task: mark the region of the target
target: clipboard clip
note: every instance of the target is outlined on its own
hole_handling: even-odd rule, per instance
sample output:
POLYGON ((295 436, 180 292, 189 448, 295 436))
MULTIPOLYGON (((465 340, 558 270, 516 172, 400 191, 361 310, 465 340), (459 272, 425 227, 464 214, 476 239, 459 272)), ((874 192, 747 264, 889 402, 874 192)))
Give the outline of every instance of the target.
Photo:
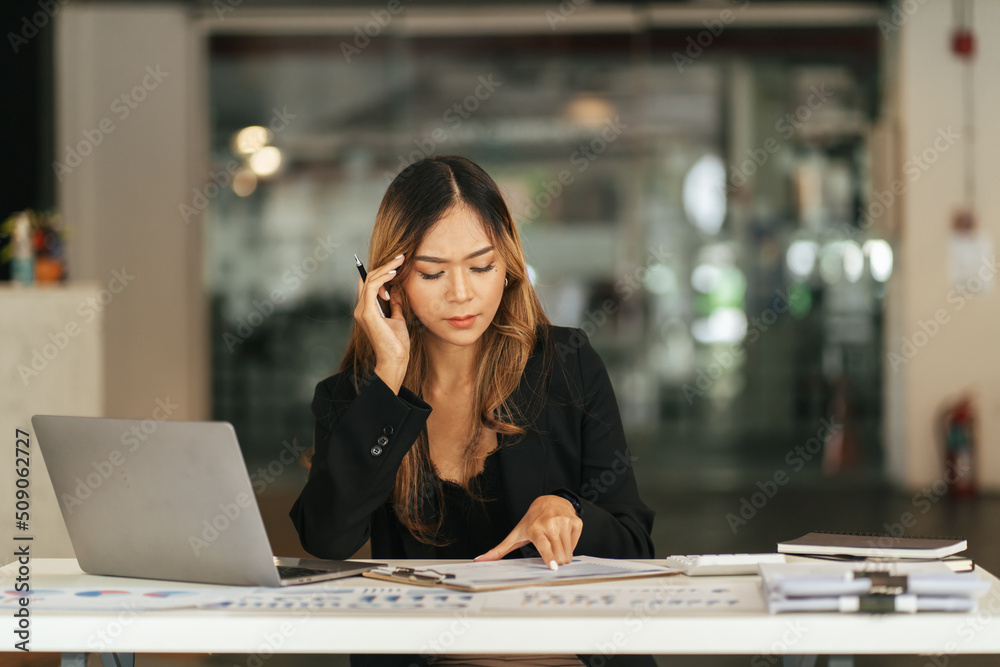
POLYGON ((441 573, 429 568, 421 570, 409 567, 395 567, 392 572, 392 576, 417 582, 432 583, 441 583, 446 580, 455 578, 455 575, 450 573, 441 573))
POLYGON ((908 578, 905 576, 893 576, 886 572, 856 572, 854 578, 867 578, 871 579, 871 585, 868 594, 893 596, 907 593, 908 578))

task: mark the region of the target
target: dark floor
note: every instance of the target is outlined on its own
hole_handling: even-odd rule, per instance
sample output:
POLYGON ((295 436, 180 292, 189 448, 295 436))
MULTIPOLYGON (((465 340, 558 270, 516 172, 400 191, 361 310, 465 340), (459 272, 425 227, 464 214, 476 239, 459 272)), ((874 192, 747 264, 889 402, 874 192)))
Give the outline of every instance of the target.
MULTIPOLYGON (((728 480, 737 491, 697 490, 691 479, 650 479, 638 474, 645 501, 657 511, 653 536, 658 556, 673 554, 774 551, 776 542, 818 529, 885 532, 908 511, 916 518, 916 524, 906 531, 907 535, 960 535, 969 539, 968 555, 988 570, 1000 573, 1000 531, 995 530, 1000 513, 1000 497, 992 495, 958 502, 931 489, 917 494, 901 494, 876 483, 836 481, 827 478, 797 479, 783 487, 767 488, 775 492, 764 504, 760 495, 753 515, 745 508, 746 524, 734 523, 727 515, 739 516, 744 497, 750 503, 752 494, 761 490, 756 483, 768 479, 766 471, 757 476, 744 473, 742 480, 728 480)), ((290 483, 283 489, 273 485, 259 498, 276 554, 285 555, 302 554, 286 512, 297 494, 298 487, 290 483)), ((860 667, 978 667, 1000 665, 1000 656, 857 656, 855 664, 860 667)), ((246 655, 223 655, 154 654, 138 656, 137 667, 158 667, 177 664, 195 667, 252 667, 246 655)), ((658 658, 659 665, 675 667, 743 667, 775 664, 760 656, 670 656, 658 658)), ((266 667, 347 667, 347 656, 319 656, 289 655, 268 658, 266 667)), ((58 656, 53 654, 25 655, 0 654, 0 667, 19 665, 58 665, 58 656)), ((90 667, 101 667, 95 655, 91 656, 90 667)))

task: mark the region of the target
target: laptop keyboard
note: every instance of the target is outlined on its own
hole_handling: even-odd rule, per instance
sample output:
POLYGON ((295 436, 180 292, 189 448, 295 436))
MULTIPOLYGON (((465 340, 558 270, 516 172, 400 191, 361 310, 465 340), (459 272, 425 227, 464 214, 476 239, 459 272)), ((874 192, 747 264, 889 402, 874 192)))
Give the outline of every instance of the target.
POLYGON ((288 579, 305 576, 312 576, 326 572, 325 570, 292 566, 277 566, 280 579, 288 579))

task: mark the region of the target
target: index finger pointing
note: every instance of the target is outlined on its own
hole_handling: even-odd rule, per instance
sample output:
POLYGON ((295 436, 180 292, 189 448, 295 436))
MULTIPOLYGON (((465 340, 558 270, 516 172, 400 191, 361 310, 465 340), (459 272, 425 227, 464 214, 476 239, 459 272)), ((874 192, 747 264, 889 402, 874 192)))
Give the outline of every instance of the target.
POLYGON ((512 541, 513 532, 498 545, 485 553, 475 558, 474 561, 484 561, 499 560, 515 549, 528 544, 529 540, 512 541))

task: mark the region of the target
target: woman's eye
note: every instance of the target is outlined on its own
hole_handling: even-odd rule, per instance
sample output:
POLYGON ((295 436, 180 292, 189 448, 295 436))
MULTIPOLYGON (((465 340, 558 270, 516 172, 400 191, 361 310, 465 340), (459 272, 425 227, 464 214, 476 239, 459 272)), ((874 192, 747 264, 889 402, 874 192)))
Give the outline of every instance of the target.
MULTIPOLYGON (((484 273, 490 271, 494 268, 495 264, 496 263, 492 263, 485 267, 475 267, 471 268, 472 271, 478 273, 484 273)), ((440 272, 435 274, 426 274, 418 271, 419 275, 426 280, 434 280, 442 276, 444 272, 440 272)))

